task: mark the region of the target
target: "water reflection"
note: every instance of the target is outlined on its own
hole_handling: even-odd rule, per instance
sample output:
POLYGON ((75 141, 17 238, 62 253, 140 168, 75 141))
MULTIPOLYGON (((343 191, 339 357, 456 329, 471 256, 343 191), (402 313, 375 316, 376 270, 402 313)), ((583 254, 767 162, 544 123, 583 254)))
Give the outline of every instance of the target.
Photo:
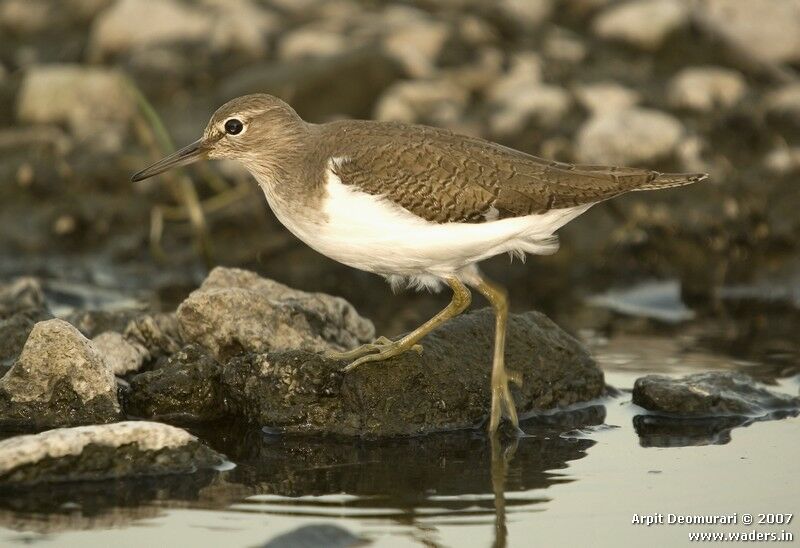
POLYGON ((533 418, 522 423, 526 435, 520 439, 488 438, 481 432, 454 432, 431 436, 369 442, 348 438, 315 438, 266 435, 256 429, 226 425, 201 430, 198 434, 238 464, 231 471, 112 482, 97 482, 30 488, 0 494, 0 525, 10 529, 46 533, 65 530, 117 527, 158 516, 165 508, 188 507, 322 519, 356 517, 361 521, 390 522, 409 527, 417 541, 435 547, 437 526, 462 522, 494 524, 496 533, 495 546, 505 546, 507 533, 506 520, 515 513, 535 511, 548 499, 539 492, 555 484, 574 481, 559 472, 571 461, 584 457, 595 441, 560 436, 563 432, 604 423, 605 407, 591 407, 533 418))

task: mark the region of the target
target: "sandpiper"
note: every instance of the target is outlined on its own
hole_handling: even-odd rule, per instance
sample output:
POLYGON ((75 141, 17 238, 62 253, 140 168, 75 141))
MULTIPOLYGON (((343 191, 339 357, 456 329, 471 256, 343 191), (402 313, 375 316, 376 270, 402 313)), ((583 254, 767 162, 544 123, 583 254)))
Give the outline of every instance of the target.
POLYGON ((386 122, 343 120, 318 125, 304 122, 288 104, 268 94, 253 94, 231 100, 214 113, 200 139, 133 176, 135 182, 203 158, 238 160, 254 175, 276 217, 297 237, 319 252, 349 266, 384 276, 394 286, 437 289, 446 283, 454 293, 449 305, 421 326, 395 341, 382 337, 375 342, 331 357, 349 361, 346 370, 420 348, 419 341, 436 327, 464 311, 471 302, 470 286, 487 298, 497 315, 491 382, 491 410, 488 430, 494 433, 505 415, 517 429, 519 421, 508 381, 520 384, 521 378, 504 367, 504 344, 508 311, 507 293, 480 273, 477 263, 502 252, 514 255, 554 253, 559 245, 555 231, 597 203, 628 192, 688 185, 706 178, 706 174, 661 173, 644 169, 567 164, 541 159, 491 142, 432 127, 386 122))

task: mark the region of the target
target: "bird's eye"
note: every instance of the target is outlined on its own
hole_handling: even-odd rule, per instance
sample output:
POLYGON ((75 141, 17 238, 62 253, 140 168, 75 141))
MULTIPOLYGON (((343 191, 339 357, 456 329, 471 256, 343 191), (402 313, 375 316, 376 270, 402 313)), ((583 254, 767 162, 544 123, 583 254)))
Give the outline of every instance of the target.
POLYGON ((243 124, 240 120, 233 118, 226 120, 224 127, 227 134, 232 135, 236 135, 240 133, 243 129, 243 124))

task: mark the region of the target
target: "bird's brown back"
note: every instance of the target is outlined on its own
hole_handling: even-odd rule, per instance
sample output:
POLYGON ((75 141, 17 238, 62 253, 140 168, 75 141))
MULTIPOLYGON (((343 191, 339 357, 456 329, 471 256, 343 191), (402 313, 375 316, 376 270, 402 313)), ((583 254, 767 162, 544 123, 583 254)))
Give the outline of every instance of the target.
POLYGON ((654 189, 690 184, 705 178, 705 174, 666 174, 639 168, 579 165, 549 161, 478 138, 459 135, 444 129, 393 123, 348 120, 319 125, 320 142, 327 155, 338 159, 332 168, 342 182, 372 195, 380 195, 422 218, 432 222, 479 222, 527 215, 599 202, 630 191, 654 189))

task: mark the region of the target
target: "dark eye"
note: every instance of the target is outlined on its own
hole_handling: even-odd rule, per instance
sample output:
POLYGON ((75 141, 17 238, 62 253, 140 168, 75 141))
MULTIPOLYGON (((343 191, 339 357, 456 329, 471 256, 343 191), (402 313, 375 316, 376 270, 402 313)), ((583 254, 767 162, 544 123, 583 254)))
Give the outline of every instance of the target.
POLYGON ((226 121, 224 126, 226 133, 232 135, 236 135, 240 133, 243 129, 243 123, 237 119, 233 118, 226 121))

